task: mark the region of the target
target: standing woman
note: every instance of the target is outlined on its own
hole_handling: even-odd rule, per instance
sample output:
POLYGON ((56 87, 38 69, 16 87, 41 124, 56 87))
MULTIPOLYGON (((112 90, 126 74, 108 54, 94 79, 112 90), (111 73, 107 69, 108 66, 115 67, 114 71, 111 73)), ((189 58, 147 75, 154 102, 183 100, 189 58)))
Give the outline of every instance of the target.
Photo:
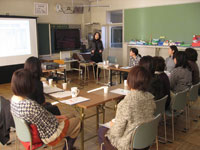
POLYGON ((36 101, 37 103, 41 105, 45 108, 50 112, 55 115, 60 115, 60 112, 57 106, 53 105, 52 104, 45 101, 45 98, 43 92, 43 85, 41 81, 40 82, 40 78, 42 74, 41 63, 39 59, 35 57, 29 57, 26 61, 24 67, 24 69, 30 71, 32 75, 34 83, 35 84, 37 88, 35 88, 34 92, 29 95, 28 97, 32 100, 36 101))
MULTIPOLYGON (((101 40, 101 34, 98 32, 96 32, 93 37, 92 49, 91 54, 92 55, 91 60, 95 62, 96 63, 101 62, 103 61, 102 57, 102 53, 104 49, 103 46, 103 44, 101 40)), ((95 66, 95 73, 97 69, 97 66, 95 66)), ((100 73, 100 68, 99 70, 98 78, 100 73)), ((96 73, 95 74, 96 76, 96 73)))
POLYGON ((175 64, 173 58, 176 52, 177 54, 178 50, 176 46, 175 45, 171 45, 168 50, 169 55, 168 59, 167 57, 165 62, 166 64, 166 70, 170 72, 173 71, 171 70, 175 68, 175 64))

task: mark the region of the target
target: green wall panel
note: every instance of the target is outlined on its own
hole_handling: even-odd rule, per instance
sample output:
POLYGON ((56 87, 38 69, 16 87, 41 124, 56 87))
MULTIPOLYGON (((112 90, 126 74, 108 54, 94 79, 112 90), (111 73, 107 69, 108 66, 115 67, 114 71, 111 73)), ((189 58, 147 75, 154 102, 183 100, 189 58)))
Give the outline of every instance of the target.
POLYGON ((149 41, 150 39, 151 34, 153 38, 158 38, 161 36, 165 36, 167 40, 179 41, 183 41, 186 43, 190 43, 192 42, 192 38, 194 34, 200 34, 200 3, 191 3, 189 4, 184 4, 164 6, 152 7, 143 8, 127 9, 124 12, 124 21, 125 41, 128 42, 133 39, 136 40, 144 40, 149 41))

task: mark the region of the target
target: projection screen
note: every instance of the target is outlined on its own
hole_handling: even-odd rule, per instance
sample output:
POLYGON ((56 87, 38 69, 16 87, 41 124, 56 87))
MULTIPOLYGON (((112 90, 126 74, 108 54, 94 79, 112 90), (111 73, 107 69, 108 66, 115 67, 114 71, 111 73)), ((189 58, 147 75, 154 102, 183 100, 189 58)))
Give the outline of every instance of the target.
POLYGON ((33 56, 38 57, 37 35, 37 22, 36 18, 20 17, 10 17, 0 16, 0 66, 6 66, 18 64, 23 64, 28 57, 33 56))

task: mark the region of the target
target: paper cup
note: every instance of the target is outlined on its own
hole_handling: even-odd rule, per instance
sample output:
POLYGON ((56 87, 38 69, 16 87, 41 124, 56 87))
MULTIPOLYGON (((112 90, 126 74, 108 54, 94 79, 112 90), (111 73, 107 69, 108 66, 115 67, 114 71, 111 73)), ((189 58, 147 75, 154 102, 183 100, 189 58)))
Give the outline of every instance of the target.
POLYGON ((104 86, 104 93, 107 94, 108 92, 108 86, 104 86))
POLYGON ((63 90, 66 90, 67 88, 67 83, 62 83, 63 90))
POLYGON ((53 79, 49 79, 48 82, 49 80, 49 85, 52 86, 53 84, 53 79))
POLYGON ((115 64, 115 67, 118 69, 119 68, 119 64, 115 64))
POLYGON ((124 80, 124 86, 128 86, 127 81, 128 80, 124 80))

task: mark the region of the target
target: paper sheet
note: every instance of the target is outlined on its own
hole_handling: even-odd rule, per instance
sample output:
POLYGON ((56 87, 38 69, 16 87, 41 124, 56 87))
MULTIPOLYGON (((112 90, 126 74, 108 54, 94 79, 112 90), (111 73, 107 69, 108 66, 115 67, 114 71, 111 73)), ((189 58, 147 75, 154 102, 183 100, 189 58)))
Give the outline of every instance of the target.
POLYGON ((79 103, 90 100, 89 98, 80 97, 77 97, 73 98, 65 100, 60 101, 61 103, 65 103, 69 105, 73 105, 79 103))
POLYGON ((118 88, 119 89, 117 89, 110 91, 110 92, 122 95, 126 95, 131 91, 127 90, 118 88))
POLYGON ((56 87, 48 86, 44 86, 44 93, 47 94, 53 93, 61 91, 64 91, 61 89, 56 87))
POLYGON ((102 124, 98 124, 101 126, 105 126, 103 127, 110 128, 111 126, 111 121, 114 123, 115 123, 115 119, 112 119, 112 120, 106 123, 102 124))
POLYGON ((62 92, 58 92, 50 94, 49 95, 56 98, 63 98, 71 96, 71 91, 60 91, 62 92))
POLYGON ((122 69, 130 69, 132 67, 127 66, 125 67, 119 67, 122 69))

